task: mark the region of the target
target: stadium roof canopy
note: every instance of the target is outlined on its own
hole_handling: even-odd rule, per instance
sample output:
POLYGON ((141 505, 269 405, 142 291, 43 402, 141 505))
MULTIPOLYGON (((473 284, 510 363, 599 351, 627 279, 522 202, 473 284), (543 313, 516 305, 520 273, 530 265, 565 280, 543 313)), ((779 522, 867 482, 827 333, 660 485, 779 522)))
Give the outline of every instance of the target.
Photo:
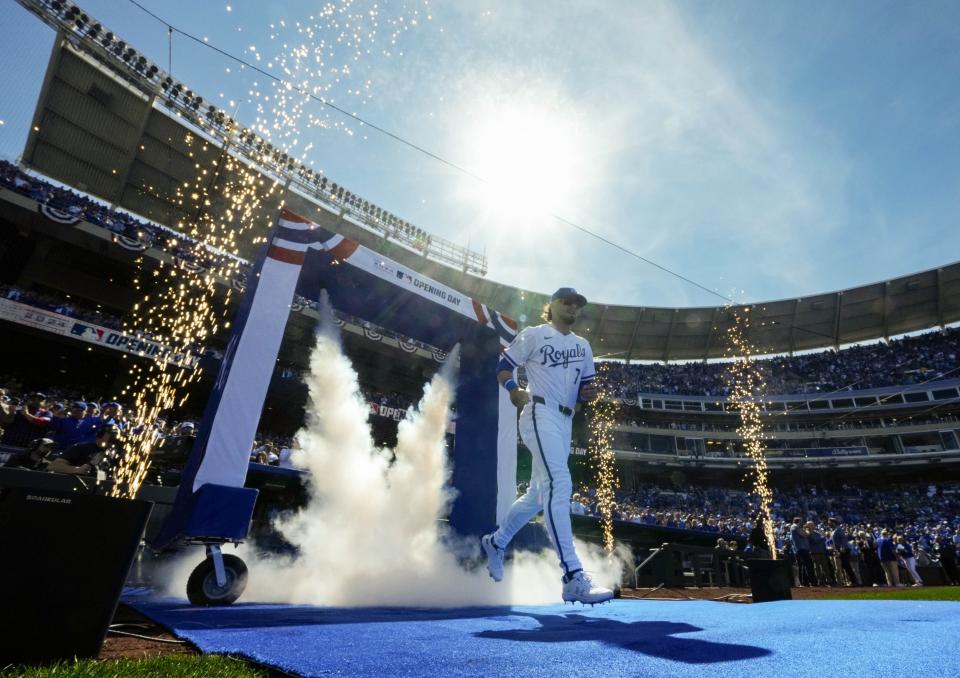
MULTIPOLYGON (((144 59, 131 47, 104 40, 105 26, 93 33, 94 18, 77 25, 78 14, 68 17, 42 0, 19 1, 58 31, 22 160, 27 167, 154 221, 173 227, 198 220, 199 210, 224 211, 232 205, 223 188, 237 182, 220 160, 228 153, 282 189, 265 198, 259 207, 264 225, 277 212, 282 195, 288 207, 379 252, 525 322, 534 323, 548 297, 542 293, 523 290, 485 279, 486 259, 425 232, 307 170, 238 125, 187 88, 144 59), (197 207, 183 197, 184 187, 196 186, 200 170, 209 171, 209 205, 197 207)), ((638 307, 593 303, 586 308, 580 332, 592 342, 596 356, 633 360, 691 360, 724 357, 727 350, 726 333, 736 315, 749 310, 751 321, 750 341, 761 353, 784 353, 830 347, 891 336, 960 321, 960 261, 942 267, 850 289, 743 306, 688 308, 638 307)), ((253 245, 240 253, 250 257, 253 245)))

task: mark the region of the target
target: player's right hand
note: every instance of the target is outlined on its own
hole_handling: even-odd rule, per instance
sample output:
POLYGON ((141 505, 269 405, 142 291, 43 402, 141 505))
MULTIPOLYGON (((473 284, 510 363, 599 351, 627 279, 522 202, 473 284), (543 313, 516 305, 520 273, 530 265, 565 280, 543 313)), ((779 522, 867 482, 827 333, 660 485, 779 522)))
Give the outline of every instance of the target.
POLYGON ((530 394, 525 390, 521 388, 516 388, 509 395, 512 403, 516 408, 521 409, 530 401, 530 394))

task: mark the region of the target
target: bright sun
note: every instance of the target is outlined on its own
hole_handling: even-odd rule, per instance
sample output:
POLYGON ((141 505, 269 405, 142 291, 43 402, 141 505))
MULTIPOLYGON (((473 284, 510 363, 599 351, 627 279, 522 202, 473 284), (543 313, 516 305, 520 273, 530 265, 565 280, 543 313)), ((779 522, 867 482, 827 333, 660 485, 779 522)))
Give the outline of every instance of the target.
POLYGON ((582 165, 585 155, 580 142, 582 134, 572 118, 566 118, 559 112, 527 103, 515 103, 488 109, 479 114, 466 131, 467 167, 487 182, 476 182, 475 197, 482 201, 487 211, 511 222, 548 217, 550 213, 575 208, 578 189, 578 175, 584 171, 582 165))

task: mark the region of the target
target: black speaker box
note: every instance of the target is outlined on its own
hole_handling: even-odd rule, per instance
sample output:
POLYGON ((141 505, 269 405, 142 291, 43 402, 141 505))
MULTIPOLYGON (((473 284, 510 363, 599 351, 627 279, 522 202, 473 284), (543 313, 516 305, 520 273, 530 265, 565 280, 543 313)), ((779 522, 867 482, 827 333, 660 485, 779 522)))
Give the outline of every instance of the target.
POLYGON ((123 586, 138 548, 152 505, 148 502, 69 492, 10 487, 0 489, 0 650, 0 668, 10 664, 45 663, 63 659, 96 657, 116 609, 123 586))
POLYGON ((650 588, 659 586, 672 587, 682 587, 687 583, 684 573, 682 552, 674 548, 666 547, 661 550, 650 558, 645 560, 645 565, 637 572, 637 587, 650 588))
POLYGON ((768 559, 748 560, 753 603, 769 602, 781 600, 791 600, 792 573, 789 561, 785 559, 772 560, 768 559))

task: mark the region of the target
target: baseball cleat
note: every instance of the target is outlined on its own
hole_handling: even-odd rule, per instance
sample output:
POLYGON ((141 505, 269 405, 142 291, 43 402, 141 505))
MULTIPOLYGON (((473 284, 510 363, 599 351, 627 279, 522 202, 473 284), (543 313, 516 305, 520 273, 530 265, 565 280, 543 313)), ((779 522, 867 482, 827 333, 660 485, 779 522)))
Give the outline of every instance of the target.
POLYGON ((503 579, 504 567, 504 556, 505 550, 497 546, 493 541, 493 534, 488 534, 481 537, 481 544, 487 560, 487 568, 491 578, 498 583, 503 579))
POLYGON ((592 605, 606 602, 612 599, 614 595, 612 590, 600 587, 594 585, 589 575, 582 571, 574 574, 563 586, 563 598, 564 602, 578 602, 592 605))

